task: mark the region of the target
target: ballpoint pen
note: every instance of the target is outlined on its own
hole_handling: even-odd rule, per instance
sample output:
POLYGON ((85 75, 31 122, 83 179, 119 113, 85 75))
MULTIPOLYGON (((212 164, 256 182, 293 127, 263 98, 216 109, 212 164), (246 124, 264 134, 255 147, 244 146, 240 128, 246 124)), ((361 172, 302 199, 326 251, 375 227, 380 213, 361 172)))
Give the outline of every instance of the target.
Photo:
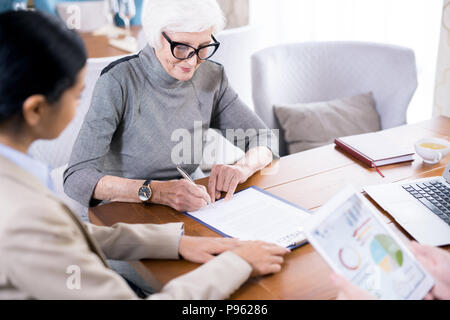
POLYGON ((299 227, 297 230, 296 234, 296 238, 289 244, 288 248, 295 248, 308 241, 306 239, 304 234, 303 227, 299 227))
POLYGON ((191 177, 185 170, 178 166, 176 167, 178 171, 183 177, 184 178, 189 181, 195 184, 194 180, 191 177))
POLYGON ((307 239, 303 238, 303 239, 291 242, 287 247, 287 248, 292 249, 296 248, 303 244, 307 242, 307 239))
MULTIPOLYGON (((178 166, 176 167, 178 171, 182 176, 185 179, 189 181, 194 184, 195 184, 194 180, 191 177, 185 170, 178 166)), ((207 202, 209 206, 210 202, 211 203, 209 199, 207 202)))

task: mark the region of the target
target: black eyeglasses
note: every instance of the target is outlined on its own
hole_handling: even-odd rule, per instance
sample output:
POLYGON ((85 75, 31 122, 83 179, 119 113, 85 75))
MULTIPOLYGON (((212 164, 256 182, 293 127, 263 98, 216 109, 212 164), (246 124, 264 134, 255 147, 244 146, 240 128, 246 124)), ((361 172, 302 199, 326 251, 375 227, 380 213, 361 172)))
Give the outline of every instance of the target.
POLYGON ((195 54, 197 55, 200 60, 206 60, 210 58, 216 52, 219 47, 220 43, 219 43, 212 34, 211 37, 214 42, 210 44, 196 48, 193 47, 187 44, 177 42, 173 41, 163 32, 162 33, 163 37, 168 41, 171 47, 172 54, 176 59, 180 60, 184 60, 189 59, 195 54))

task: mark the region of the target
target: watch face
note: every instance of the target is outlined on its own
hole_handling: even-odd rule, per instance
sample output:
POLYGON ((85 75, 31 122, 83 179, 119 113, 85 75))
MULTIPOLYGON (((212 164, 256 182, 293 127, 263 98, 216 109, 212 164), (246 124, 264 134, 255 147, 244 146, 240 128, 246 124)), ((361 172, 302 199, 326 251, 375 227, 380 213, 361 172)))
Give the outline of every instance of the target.
POLYGON ((148 201, 150 199, 151 195, 151 189, 146 186, 144 186, 140 188, 138 194, 141 201, 148 201))

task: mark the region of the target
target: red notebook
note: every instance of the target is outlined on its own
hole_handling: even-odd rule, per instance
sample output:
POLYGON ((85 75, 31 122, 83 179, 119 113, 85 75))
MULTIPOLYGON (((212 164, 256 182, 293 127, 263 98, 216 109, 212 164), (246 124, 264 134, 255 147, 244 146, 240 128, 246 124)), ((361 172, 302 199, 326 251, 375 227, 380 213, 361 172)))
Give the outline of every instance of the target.
POLYGON ((377 167, 380 166, 413 160, 414 150, 412 145, 404 145, 398 144, 388 139, 379 132, 372 133, 369 133, 344 137, 334 139, 335 144, 341 149, 371 167, 373 167, 384 177, 377 167))

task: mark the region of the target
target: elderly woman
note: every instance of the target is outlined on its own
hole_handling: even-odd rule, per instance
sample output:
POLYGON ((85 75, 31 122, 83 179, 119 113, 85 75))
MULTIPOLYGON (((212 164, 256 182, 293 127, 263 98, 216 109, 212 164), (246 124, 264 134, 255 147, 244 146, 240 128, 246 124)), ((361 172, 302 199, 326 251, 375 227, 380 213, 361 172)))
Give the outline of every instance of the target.
POLYGON ((273 155, 269 147, 275 141, 274 136, 257 116, 242 102, 229 84, 223 66, 209 60, 220 46, 213 35, 224 27, 223 15, 215 0, 150 0, 143 12, 143 27, 149 44, 138 54, 116 61, 103 70, 94 90, 91 105, 74 147, 68 167, 64 174, 64 189, 67 194, 84 205, 97 205, 100 201, 147 202, 164 204, 181 211, 196 210, 219 198, 223 190, 229 199, 238 185, 271 162, 273 155), (190 139, 210 128, 216 128, 227 134, 227 138, 245 151, 245 157, 233 165, 213 165, 207 189, 181 178, 176 168, 178 164, 190 174, 197 169, 203 148, 195 148, 198 139, 190 139), (184 162, 179 163, 179 132, 185 132, 182 151, 184 162), (229 135, 230 129, 237 129, 237 133, 247 132, 246 136, 229 135))

